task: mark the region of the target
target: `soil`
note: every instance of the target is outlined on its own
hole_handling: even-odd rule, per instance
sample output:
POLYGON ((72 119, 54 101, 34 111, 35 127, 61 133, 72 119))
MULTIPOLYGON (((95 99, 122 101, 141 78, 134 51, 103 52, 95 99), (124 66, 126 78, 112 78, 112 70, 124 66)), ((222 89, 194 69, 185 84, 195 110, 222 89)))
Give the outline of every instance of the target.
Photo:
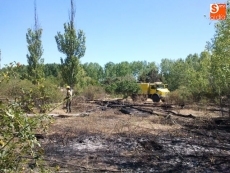
POLYGON ((51 113, 62 115, 54 117, 54 121, 44 139, 39 139, 45 152, 45 160, 47 165, 54 168, 60 167, 56 172, 159 172, 230 172, 230 120, 227 108, 223 109, 223 116, 218 107, 214 107, 198 105, 186 105, 183 109, 179 106, 174 105, 163 107, 163 103, 156 104, 150 103, 134 105, 130 106, 130 103, 120 102, 113 103, 113 106, 109 106, 109 102, 80 102, 72 104, 72 114, 66 114, 62 108, 56 109, 51 113))

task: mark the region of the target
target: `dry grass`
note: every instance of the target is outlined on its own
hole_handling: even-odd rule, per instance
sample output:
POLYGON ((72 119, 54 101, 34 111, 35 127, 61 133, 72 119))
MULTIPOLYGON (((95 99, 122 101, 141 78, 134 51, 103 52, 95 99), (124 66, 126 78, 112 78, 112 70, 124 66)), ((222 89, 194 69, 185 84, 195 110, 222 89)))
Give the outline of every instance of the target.
MULTIPOLYGON (((163 117, 151 115, 147 116, 140 116, 123 114, 118 111, 120 110, 109 109, 111 110, 103 111, 97 110, 92 113, 88 116, 82 117, 74 116, 76 117, 62 118, 57 118, 50 128, 49 133, 61 133, 67 129, 68 129, 69 133, 73 133, 74 135, 82 133, 93 134, 97 133, 95 134, 111 135, 124 133, 130 135, 134 134, 147 133, 155 134, 161 131, 168 131, 180 128, 179 125, 169 124, 165 121, 163 117)), ((58 114, 64 113, 64 110, 57 110, 53 112, 58 114)), ((86 107, 82 106, 77 106, 82 108, 87 109, 86 107)))
MULTIPOLYGON (((176 122, 177 120, 175 118, 165 119, 165 117, 153 115, 142 116, 136 115, 131 115, 123 114, 117 109, 108 109, 105 111, 100 110, 97 106, 89 103, 81 102, 77 102, 73 107, 73 112, 76 113, 84 112, 88 110, 93 110, 90 115, 85 117, 81 117, 57 118, 50 128, 49 133, 62 133, 68 131, 68 133, 73 135, 80 134, 96 134, 111 135, 124 133, 129 135, 136 134, 157 134, 163 131, 172 131, 180 129, 182 127, 176 122)), ((183 109, 177 108, 179 109, 175 109, 175 112, 186 115, 192 114, 200 118, 209 118, 217 116, 216 112, 212 112, 205 110, 196 109, 188 108, 183 109)), ((60 114, 65 114, 65 110, 61 108, 64 106, 61 105, 51 113, 60 114)))

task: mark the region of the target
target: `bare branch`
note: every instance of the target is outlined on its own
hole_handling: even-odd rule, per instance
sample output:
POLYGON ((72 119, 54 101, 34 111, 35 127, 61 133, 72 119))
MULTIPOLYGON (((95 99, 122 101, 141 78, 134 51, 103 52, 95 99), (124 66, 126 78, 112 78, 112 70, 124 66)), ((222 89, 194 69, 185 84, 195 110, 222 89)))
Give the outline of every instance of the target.
POLYGON ((69 16, 70 24, 73 29, 74 26, 74 22, 76 11, 75 5, 73 0, 71 0, 71 11, 69 12, 69 16))
POLYGON ((37 10, 36 0, 34 0, 34 22, 35 20, 34 29, 35 31, 39 29, 40 28, 38 19, 37 10))

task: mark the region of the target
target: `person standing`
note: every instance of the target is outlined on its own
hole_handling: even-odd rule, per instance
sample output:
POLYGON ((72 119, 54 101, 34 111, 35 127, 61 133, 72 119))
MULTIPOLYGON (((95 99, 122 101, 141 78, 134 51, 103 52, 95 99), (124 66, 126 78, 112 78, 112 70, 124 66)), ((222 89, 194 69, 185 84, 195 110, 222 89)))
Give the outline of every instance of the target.
POLYGON ((72 90, 70 86, 67 86, 66 88, 67 92, 66 96, 64 100, 67 100, 66 105, 66 109, 67 109, 66 113, 71 113, 71 109, 72 95, 72 90))

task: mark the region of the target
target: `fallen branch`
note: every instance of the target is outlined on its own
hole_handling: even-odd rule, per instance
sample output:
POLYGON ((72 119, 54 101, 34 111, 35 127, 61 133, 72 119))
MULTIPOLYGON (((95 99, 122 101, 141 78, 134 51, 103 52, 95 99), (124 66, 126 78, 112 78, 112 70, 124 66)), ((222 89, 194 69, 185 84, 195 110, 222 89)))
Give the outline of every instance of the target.
POLYGON ((148 114, 153 114, 153 110, 151 109, 145 109, 147 108, 144 109, 139 107, 129 106, 132 108, 140 111, 150 113, 148 114))
POLYGON ((165 111, 169 113, 170 113, 175 116, 178 116, 186 118, 190 118, 194 119, 197 117, 191 114, 187 115, 177 113, 173 111, 165 111))

